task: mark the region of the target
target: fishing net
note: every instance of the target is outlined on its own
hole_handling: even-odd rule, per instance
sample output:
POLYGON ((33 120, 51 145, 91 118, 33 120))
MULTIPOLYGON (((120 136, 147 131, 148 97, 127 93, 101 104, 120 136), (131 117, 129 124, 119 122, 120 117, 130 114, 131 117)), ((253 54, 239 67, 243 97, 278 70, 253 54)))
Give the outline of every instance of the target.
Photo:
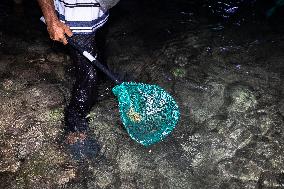
POLYGON ((111 8, 116 5, 119 1, 120 0, 96 0, 104 10, 107 10, 111 8))
POLYGON ((168 93, 158 86, 132 82, 125 82, 121 83, 118 79, 91 54, 87 51, 77 42, 72 38, 68 38, 68 43, 82 54, 88 59, 97 67, 118 84, 112 90, 114 94, 118 97, 120 115, 122 122, 131 138, 144 145, 148 146, 164 139, 175 127, 179 119, 180 115, 177 104, 174 100, 168 93))
POLYGON ((118 97, 119 104, 119 108, 121 119, 125 127, 131 138, 144 145, 148 146, 157 142, 165 138, 175 127, 179 119, 180 115, 177 104, 174 100, 168 93, 158 86, 132 82, 123 82, 122 84, 115 86, 112 90, 114 94, 118 97))

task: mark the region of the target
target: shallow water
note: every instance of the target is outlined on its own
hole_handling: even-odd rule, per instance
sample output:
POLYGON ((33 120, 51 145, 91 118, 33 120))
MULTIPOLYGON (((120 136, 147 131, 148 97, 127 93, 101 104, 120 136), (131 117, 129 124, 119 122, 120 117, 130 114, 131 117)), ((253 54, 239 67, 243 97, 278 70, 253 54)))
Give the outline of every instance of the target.
POLYGON ((44 25, 39 22, 40 12, 34 1, 26 1, 24 6, 15 6, 7 0, 1 1, 0 24, 0 110, 1 114, 0 123, 0 188, 162 188, 241 188, 282 188, 284 184, 284 165, 282 161, 284 157, 284 118, 283 82, 284 62, 284 40, 281 8, 270 18, 265 18, 265 13, 273 4, 247 0, 233 1, 228 0, 220 1, 207 0, 201 1, 135 1, 125 0, 112 10, 109 24, 98 35, 98 44, 110 68, 128 80, 157 84, 167 90, 177 101, 181 111, 181 120, 173 133, 162 142, 146 148, 131 140, 120 122, 116 99, 110 91, 113 84, 104 77, 99 87, 99 99, 89 116, 91 132, 102 148, 99 155, 94 161, 87 161, 81 164, 75 161, 62 145, 63 121, 63 110, 70 98, 70 92, 73 80, 71 61, 64 47, 49 40, 44 25))

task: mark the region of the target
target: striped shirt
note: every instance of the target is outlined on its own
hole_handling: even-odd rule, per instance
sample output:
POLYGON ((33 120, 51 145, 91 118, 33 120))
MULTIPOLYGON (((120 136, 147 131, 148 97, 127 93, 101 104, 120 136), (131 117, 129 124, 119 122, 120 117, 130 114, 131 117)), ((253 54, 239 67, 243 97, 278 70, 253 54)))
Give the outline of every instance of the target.
POLYGON ((54 0, 55 8, 57 12, 59 19, 64 23, 68 25, 74 34, 89 34, 93 33, 99 28, 106 23, 106 22, 108 18, 108 11, 106 12, 103 11, 98 3, 94 0, 54 0))

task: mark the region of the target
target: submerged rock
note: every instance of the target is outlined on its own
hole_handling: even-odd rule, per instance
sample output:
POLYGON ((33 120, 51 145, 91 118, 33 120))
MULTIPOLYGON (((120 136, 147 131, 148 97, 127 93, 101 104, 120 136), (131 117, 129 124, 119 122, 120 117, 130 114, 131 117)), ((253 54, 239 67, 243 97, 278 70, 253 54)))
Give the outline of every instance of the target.
MULTIPOLYGON (((175 98, 180 108, 181 119, 174 131, 163 141, 147 148, 130 139, 120 120, 116 98, 110 94, 112 85, 108 82, 102 82, 98 88, 99 99, 88 116, 92 138, 96 139, 100 147, 100 152, 94 159, 81 162, 74 160, 63 144, 64 108, 69 101, 72 77, 67 74, 66 68, 71 67, 71 62, 63 49, 54 49, 39 36, 30 41, 20 36, 5 42, 5 51, 1 52, 0 69, 0 188, 15 189, 27 188, 114 189, 156 188, 177 189, 218 189, 222 188, 235 189, 251 188, 276 189, 284 187, 284 142, 283 138, 284 128, 283 118, 284 114, 282 64, 284 42, 280 34, 270 32, 254 26, 248 26, 244 28, 232 29, 217 25, 220 30, 216 30, 215 26, 199 23, 194 25, 194 14, 177 11, 181 20, 191 24, 182 25, 182 33, 174 33, 176 20, 152 17, 148 21, 140 17, 140 24, 125 10, 119 10, 123 12, 118 18, 123 22, 113 23, 113 30, 109 31, 106 46, 107 62, 113 70, 128 80, 134 80, 161 86, 175 98), (164 20, 163 25, 155 24, 155 28, 144 28, 150 22, 160 21, 164 20), (14 44, 18 47, 13 50, 14 44)), ((143 2, 136 11, 132 5, 130 11, 134 13, 150 2, 143 2)), ((125 3, 134 5, 134 1, 125 3)))
POLYGON ((227 89, 228 101, 231 101, 229 106, 228 109, 229 112, 248 112, 246 111, 255 109, 257 103, 256 98, 252 91, 247 87, 242 85, 232 85, 227 89))

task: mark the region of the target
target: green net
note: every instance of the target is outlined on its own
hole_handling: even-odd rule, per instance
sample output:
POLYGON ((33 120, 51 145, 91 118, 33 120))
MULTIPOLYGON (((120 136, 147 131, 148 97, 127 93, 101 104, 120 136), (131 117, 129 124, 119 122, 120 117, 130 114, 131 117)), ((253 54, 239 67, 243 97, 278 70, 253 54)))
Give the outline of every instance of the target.
POLYGON ((119 104, 119 108, 121 119, 125 127, 131 138, 144 145, 148 146, 164 139, 175 127, 179 119, 180 115, 177 104, 171 96, 164 90, 158 86, 132 82, 125 82, 121 84, 116 86, 112 90, 114 94, 118 97, 119 104))

